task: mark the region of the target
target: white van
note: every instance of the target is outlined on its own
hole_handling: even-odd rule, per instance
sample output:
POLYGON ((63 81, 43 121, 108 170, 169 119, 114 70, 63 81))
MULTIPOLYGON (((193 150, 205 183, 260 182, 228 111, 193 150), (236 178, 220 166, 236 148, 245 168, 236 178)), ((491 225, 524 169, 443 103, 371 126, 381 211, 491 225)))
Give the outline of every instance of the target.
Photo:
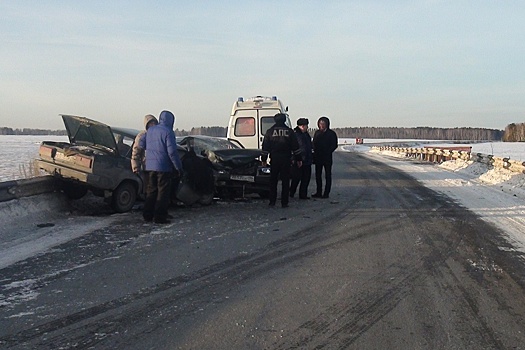
POLYGON ((260 149, 262 146, 262 141, 267 130, 274 125, 274 114, 281 113, 287 114, 286 125, 291 127, 290 119, 287 113, 289 107, 284 107, 283 103, 275 96, 269 97, 261 96, 257 96, 245 99, 241 96, 233 105, 227 131, 227 138, 238 141, 243 147, 247 148, 260 149))

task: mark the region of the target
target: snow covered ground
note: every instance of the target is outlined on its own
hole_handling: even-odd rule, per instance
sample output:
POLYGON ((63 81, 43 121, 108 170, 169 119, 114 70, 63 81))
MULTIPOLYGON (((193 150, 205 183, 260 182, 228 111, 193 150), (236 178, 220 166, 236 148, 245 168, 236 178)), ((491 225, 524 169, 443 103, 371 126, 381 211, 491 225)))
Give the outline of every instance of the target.
POLYGON ((68 141, 68 136, 44 136, 16 135, 0 135, 0 181, 5 181, 21 179, 30 177, 33 172, 33 162, 38 156, 38 151, 40 143, 45 140, 54 141, 68 141))
MULTIPOLYGON (((483 164, 458 160, 445 162, 439 166, 406 159, 400 160, 397 153, 380 152, 373 151, 371 147, 379 143, 394 142, 416 147, 423 141, 413 140, 365 140, 365 145, 356 145, 354 139, 342 139, 339 151, 358 152, 406 172, 431 189, 449 196, 465 207, 470 209, 484 219, 501 229, 505 234, 507 239, 517 251, 525 253, 525 175, 513 173, 503 169, 489 169, 483 164)), ((41 216, 43 222, 54 206, 63 206, 61 199, 55 205, 41 204, 42 197, 38 200, 27 198, 17 201, 0 203, 0 222, 4 223, 0 233, 0 269, 16 261, 43 251, 72 238, 72 232, 65 227, 42 227, 37 231, 27 234, 28 241, 18 242, 15 236, 26 236, 10 227, 9 222, 20 219, 27 215, 41 216)), ((67 140, 67 137, 53 136, 0 136, 0 181, 4 181, 23 178, 24 169, 37 157, 38 147, 42 140, 67 140)), ((508 157, 519 160, 525 160, 525 143, 471 143, 473 153, 492 154, 499 157, 508 157)), ((77 230, 73 237, 90 231, 94 226, 107 224, 116 219, 116 214, 102 219, 95 217, 73 218, 80 221, 86 230, 77 230)), ((437 141, 426 141, 426 145, 444 144, 437 141)))

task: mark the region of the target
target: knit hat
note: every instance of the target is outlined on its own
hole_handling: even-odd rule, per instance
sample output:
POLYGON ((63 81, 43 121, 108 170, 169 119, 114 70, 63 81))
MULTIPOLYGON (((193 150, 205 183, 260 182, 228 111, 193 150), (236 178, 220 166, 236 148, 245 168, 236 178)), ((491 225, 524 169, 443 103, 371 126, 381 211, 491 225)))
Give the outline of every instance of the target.
POLYGON ((308 119, 306 118, 300 118, 297 120, 297 124, 298 126, 303 125, 308 125, 309 123, 308 119))

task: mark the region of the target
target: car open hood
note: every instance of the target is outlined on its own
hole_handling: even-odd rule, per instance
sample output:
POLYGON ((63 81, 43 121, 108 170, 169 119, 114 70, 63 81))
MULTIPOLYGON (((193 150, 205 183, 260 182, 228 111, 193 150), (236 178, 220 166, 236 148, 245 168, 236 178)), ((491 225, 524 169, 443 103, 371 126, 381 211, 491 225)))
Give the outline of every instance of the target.
POLYGON ((262 154, 262 150, 252 149, 226 149, 222 150, 208 151, 208 158, 213 162, 219 162, 226 166, 235 167, 248 164, 252 162, 262 154))
POLYGON ((61 115, 67 131, 70 143, 77 144, 102 147, 111 150, 115 153, 118 153, 117 146, 114 136, 109 126, 99 122, 83 117, 67 115, 61 115))

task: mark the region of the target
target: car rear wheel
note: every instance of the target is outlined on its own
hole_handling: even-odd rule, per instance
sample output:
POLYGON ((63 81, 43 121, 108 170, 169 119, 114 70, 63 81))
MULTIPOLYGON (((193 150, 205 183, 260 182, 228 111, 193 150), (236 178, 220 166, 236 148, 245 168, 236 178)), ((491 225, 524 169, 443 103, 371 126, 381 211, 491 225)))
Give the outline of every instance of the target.
POLYGON ((133 183, 129 182, 123 182, 113 191, 112 196, 112 208, 117 212, 121 213, 126 212, 132 209, 132 208, 135 203, 137 195, 137 190, 133 183))

